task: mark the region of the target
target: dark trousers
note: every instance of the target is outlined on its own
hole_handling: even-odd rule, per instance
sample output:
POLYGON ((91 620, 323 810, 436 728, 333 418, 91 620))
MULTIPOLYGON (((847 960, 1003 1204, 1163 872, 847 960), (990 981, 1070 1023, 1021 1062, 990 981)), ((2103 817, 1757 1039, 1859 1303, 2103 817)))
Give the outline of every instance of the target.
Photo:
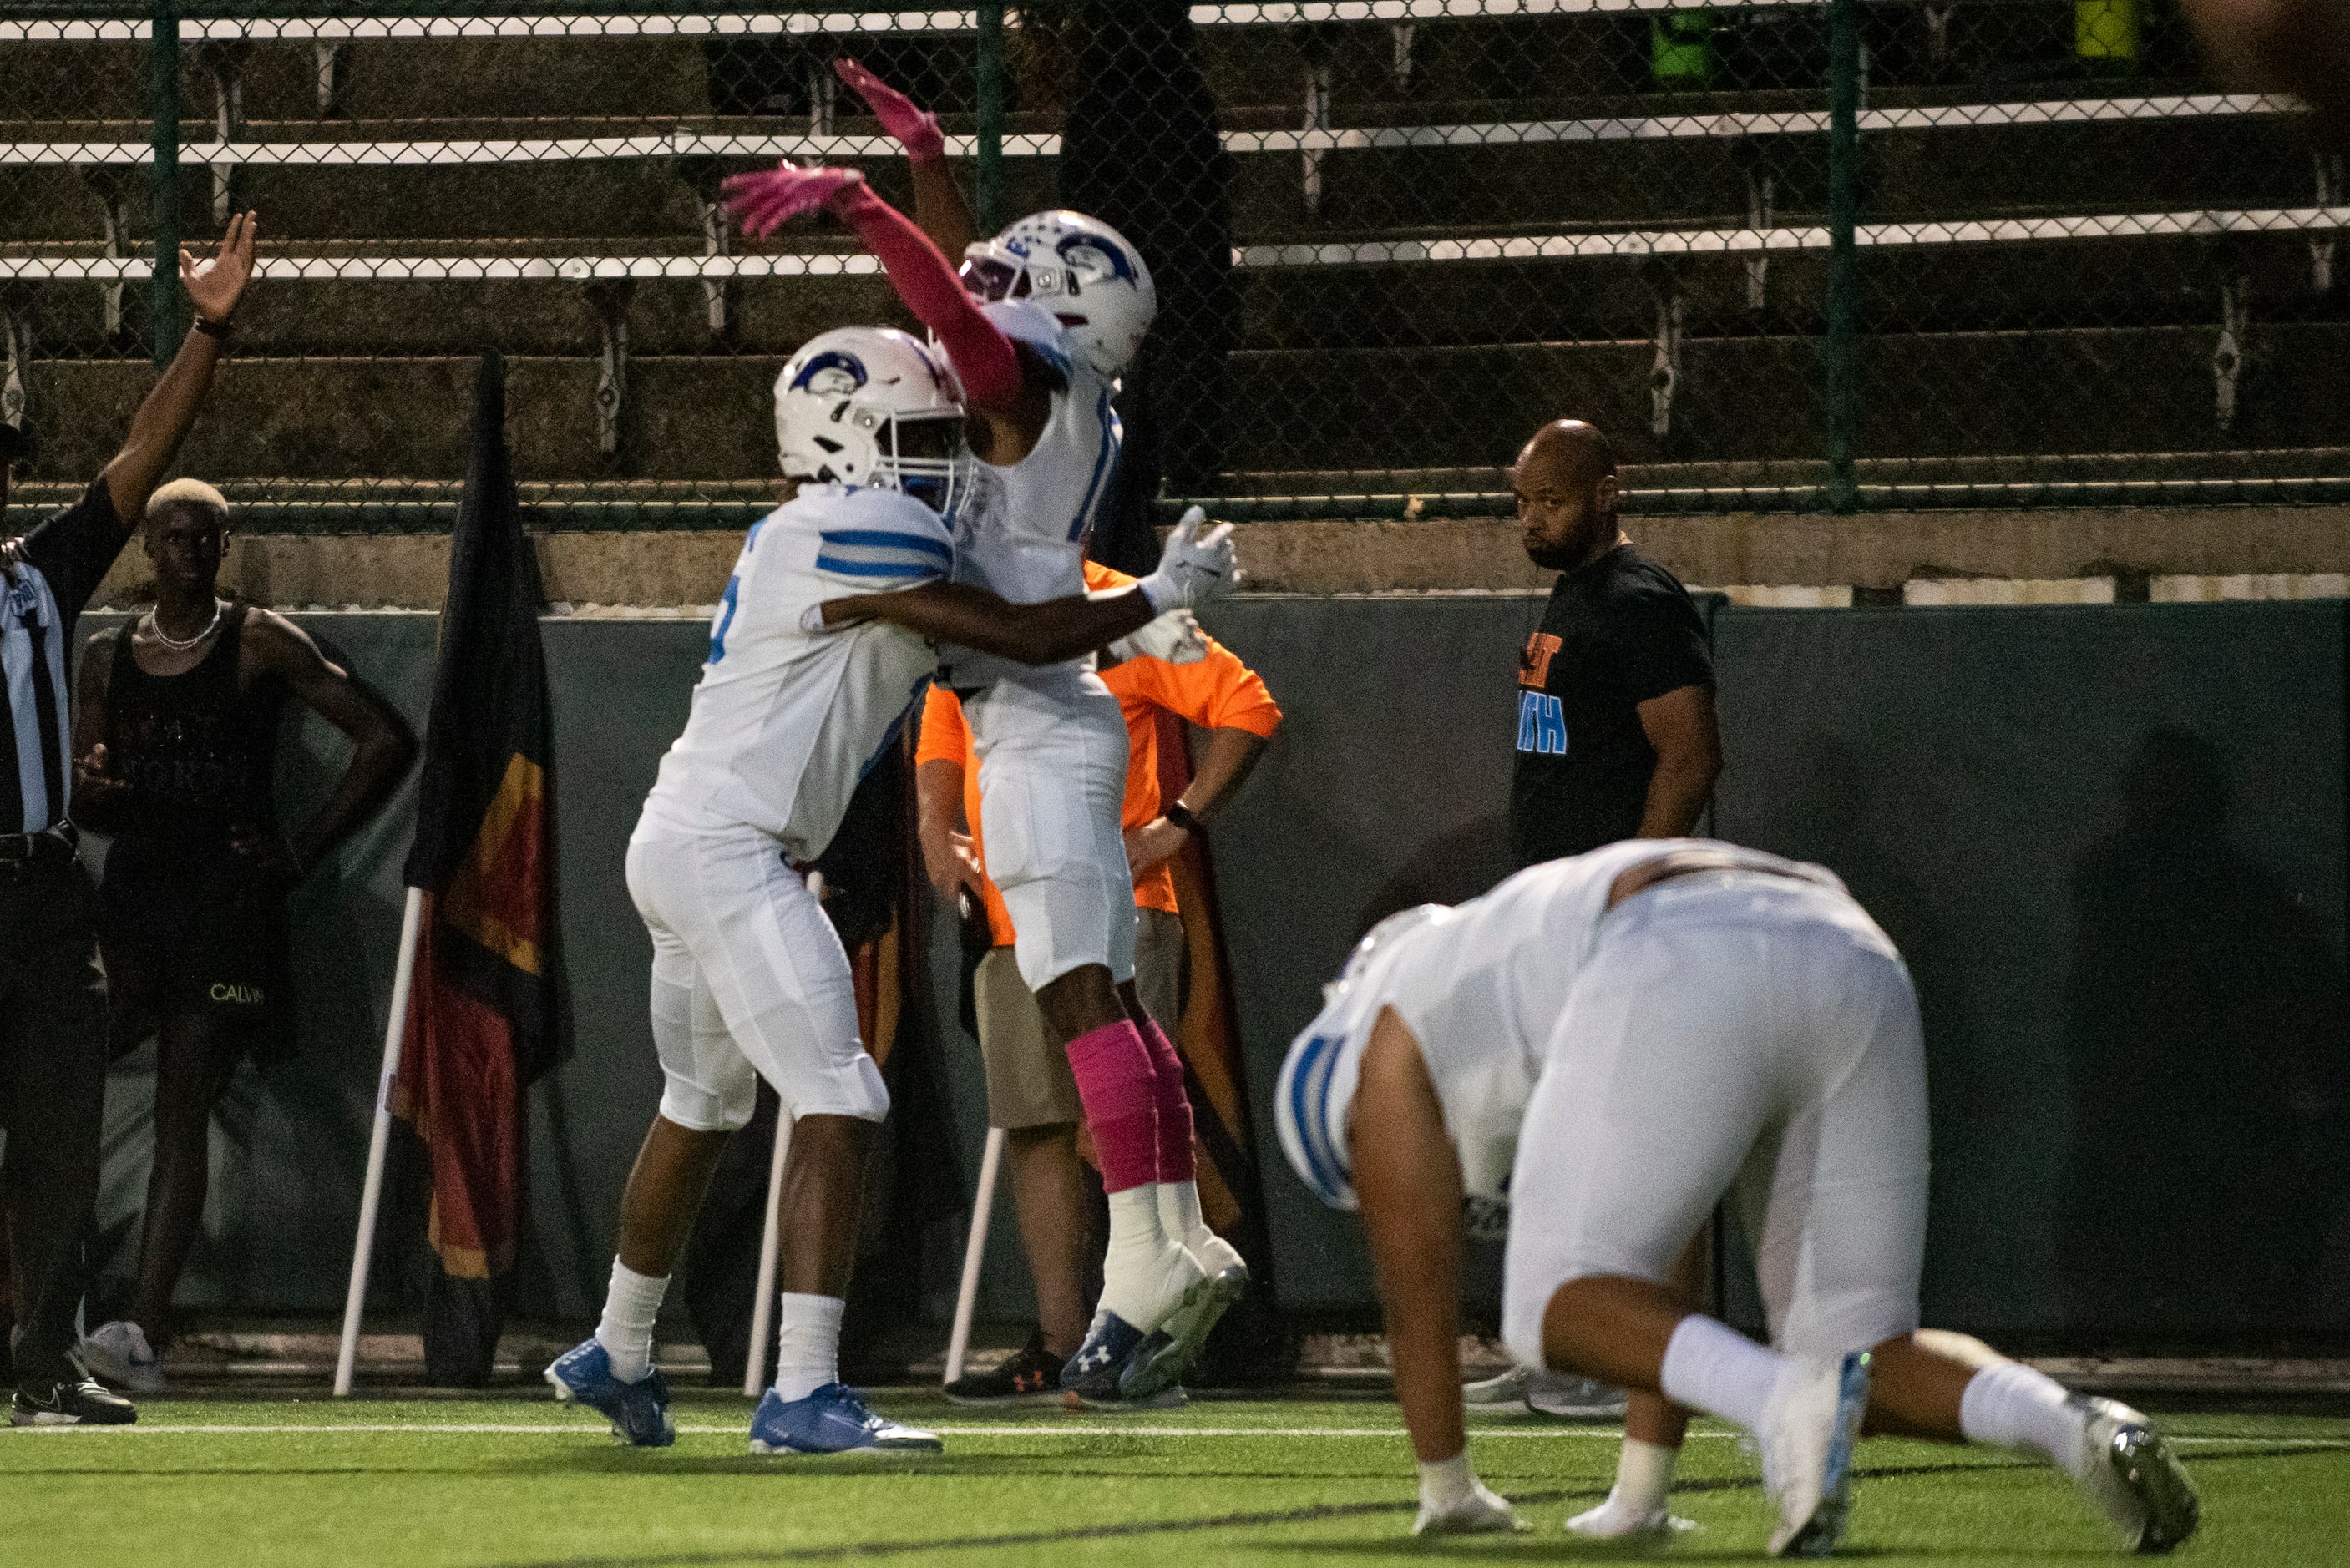
POLYGON ((96 957, 94 887, 78 862, 61 860, 26 867, 0 864, 0 1125, 7 1128, 5 1168, 25 1295, 16 1304, 24 1336, 15 1357, 19 1386, 32 1387, 76 1376, 68 1355, 75 1343, 75 1318, 88 1277, 88 1233, 99 1182, 106 1064, 104 980, 96 957))

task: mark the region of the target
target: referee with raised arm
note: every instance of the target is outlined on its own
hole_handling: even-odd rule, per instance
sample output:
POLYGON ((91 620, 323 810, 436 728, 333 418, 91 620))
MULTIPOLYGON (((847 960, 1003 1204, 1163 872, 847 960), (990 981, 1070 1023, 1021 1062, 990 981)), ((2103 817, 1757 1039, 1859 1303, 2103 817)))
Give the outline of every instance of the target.
MULTIPOLYGON (((85 1241, 99 1184, 106 1056, 104 981, 96 955, 93 885, 77 858, 74 831, 68 823, 71 659, 76 620, 143 516, 147 503, 204 401, 229 335, 231 316, 253 271, 256 224, 250 213, 235 215, 215 258, 201 265, 182 251, 180 278, 196 316, 188 337, 133 418, 125 446, 77 502, 0 548, 0 1125, 6 1128, 4 1165, 24 1283, 9 1417, 13 1426, 125 1424, 136 1419, 132 1405, 87 1376, 73 1358, 77 1314, 90 1267, 85 1241)), ((0 507, 5 507, 11 449, 0 451, 0 507)), ((21 431, 0 439, 21 446, 21 431)))

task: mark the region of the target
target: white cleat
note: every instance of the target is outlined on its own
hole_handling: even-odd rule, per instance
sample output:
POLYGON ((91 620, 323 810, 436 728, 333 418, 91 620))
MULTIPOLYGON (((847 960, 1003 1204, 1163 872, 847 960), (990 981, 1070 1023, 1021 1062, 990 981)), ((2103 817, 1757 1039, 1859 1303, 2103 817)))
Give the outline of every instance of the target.
POLYGON ((85 1369, 100 1379, 134 1393, 148 1395, 162 1393, 165 1383, 160 1355, 151 1348, 140 1326, 125 1319, 107 1323, 83 1338, 78 1347, 85 1369))
POLYGON ((1496 1376, 1463 1386, 1462 1399, 1468 1408, 1492 1414, 1531 1413, 1568 1419, 1612 1418, 1623 1415, 1628 1403, 1624 1393, 1602 1384, 1570 1375, 1514 1366, 1496 1376))
POLYGON ((1566 1530, 1586 1539, 1616 1541, 1648 1538, 1661 1541, 1701 1528, 1692 1521, 1674 1516, 1664 1506, 1642 1512, 1620 1502, 1620 1489, 1612 1489, 1605 1502, 1566 1521, 1566 1530))
POLYGON ((1250 1277, 1245 1261, 1232 1244, 1211 1230, 1202 1228, 1193 1235, 1185 1239, 1182 1243, 1192 1263, 1208 1278, 1230 1280, 1244 1287, 1250 1277))
POLYGON ((1526 1391, 1532 1374, 1523 1366, 1513 1366, 1495 1376, 1464 1385, 1462 1394, 1463 1404, 1472 1408, 1492 1411, 1523 1409, 1526 1391))
POLYGON ((2193 1535, 2199 1519, 2199 1499, 2185 1470, 2147 1416, 2115 1400, 2074 1394, 2067 1402, 2085 1414, 2079 1484, 2116 1528, 2126 1549, 2140 1554, 2165 1554, 2193 1535))
POLYGON ((1831 1554, 1845 1532, 1849 1513, 1854 1449, 1867 1401, 1870 1357, 1865 1351, 1840 1356, 1788 1356, 1766 1403, 1758 1432, 1766 1489, 1780 1510, 1780 1523, 1768 1547, 1773 1556, 1822 1559, 1831 1554))
POLYGON ((1591 1379, 1547 1371, 1531 1376, 1524 1396, 1524 1405, 1531 1413, 1565 1419, 1601 1419, 1621 1417, 1627 1411, 1628 1401, 1626 1393, 1591 1379))

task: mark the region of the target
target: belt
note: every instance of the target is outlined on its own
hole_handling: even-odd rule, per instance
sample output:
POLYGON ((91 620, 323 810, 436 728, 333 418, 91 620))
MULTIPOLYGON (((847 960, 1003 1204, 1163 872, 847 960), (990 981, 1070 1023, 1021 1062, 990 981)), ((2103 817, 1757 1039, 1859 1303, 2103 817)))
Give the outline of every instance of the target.
POLYGON ((69 822, 33 834, 0 835, 0 873, 22 873, 40 867, 63 865, 74 859, 78 834, 69 822))

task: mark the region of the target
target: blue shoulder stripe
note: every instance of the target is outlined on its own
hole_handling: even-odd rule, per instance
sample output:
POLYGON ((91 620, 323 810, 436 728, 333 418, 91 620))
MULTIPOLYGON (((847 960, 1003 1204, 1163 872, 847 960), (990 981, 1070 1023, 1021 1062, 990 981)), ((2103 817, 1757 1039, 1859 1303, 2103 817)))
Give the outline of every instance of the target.
POLYGON ((825 544, 911 548, 933 555, 944 561, 951 562, 952 550, 946 541, 920 535, 878 529, 820 530, 819 537, 825 544))
POLYGON ((941 575, 938 570, 921 563, 855 560, 819 554, 816 564, 819 570, 853 576, 903 578, 927 578, 941 575))

